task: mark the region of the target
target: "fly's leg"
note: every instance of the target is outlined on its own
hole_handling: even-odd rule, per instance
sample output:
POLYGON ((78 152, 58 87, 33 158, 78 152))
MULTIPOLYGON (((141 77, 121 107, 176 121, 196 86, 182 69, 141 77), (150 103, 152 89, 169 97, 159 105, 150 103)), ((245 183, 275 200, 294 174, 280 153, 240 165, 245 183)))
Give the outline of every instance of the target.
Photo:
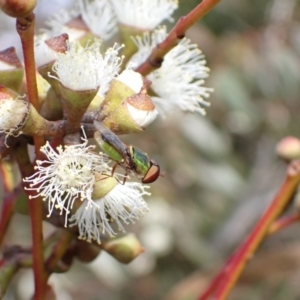
POLYGON ((123 181, 121 182, 116 176, 115 178, 114 175, 115 171, 117 167, 119 164, 117 163, 113 166, 112 170, 111 175, 112 178, 113 176, 118 182, 119 183, 123 185, 125 185, 127 178, 129 174, 128 173, 126 169, 125 172, 125 173, 123 177, 123 181))

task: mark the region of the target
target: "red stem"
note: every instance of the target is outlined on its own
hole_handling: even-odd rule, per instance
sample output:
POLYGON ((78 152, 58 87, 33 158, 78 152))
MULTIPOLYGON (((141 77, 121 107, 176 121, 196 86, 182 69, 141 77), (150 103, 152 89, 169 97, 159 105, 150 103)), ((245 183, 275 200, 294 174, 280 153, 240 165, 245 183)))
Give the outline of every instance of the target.
POLYGON ((287 227, 300 221, 300 213, 298 212, 296 212, 292 214, 291 215, 285 216, 277 220, 269 227, 268 234, 273 234, 287 227))
POLYGON ((245 266, 267 234, 270 226, 274 221, 284 210, 291 200, 297 188, 300 181, 300 161, 295 161, 290 164, 287 171, 287 176, 284 182, 268 208, 256 225, 248 237, 234 253, 209 286, 199 298, 199 300, 206 300, 216 289, 214 299, 218 300, 222 300, 226 299, 228 294, 238 279, 245 266))
MULTIPOLYGON (((35 291, 34 300, 41 300, 45 298, 46 284, 46 274, 44 266, 43 247, 42 217, 42 201, 36 200, 32 201, 28 200, 29 205, 32 235, 33 266, 35 286, 35 291)), ((34 13, 26 17, 17 19, 16 28, 21 40, 25 66, 26 80, 28 97, 31 104, 39 111, 39 101, 37 89, 36 72, 34 54, 34 30, 35 18, 34 13)), ((36 155, 39 155, 40 148, 44 143, 44 137, 33 136, 36 151, 36 155)), ((27 173, 25 176, 32 175, 27 173)))
POLYGON ((22 191, 22 189, 17 189, 13 191, 6 194, 5 195, 3 201, 1 213, 0 222, 0 246, 2 245, 4 237, 6 233, 8 226, 13 215, 13 209, 15 202, 15 201, 22 191))
POLYGON ((164 55, 168 53, 171 49, 177 45, 179 40, 185 37, 185 32, 205 15, 222 0, 204 0, 194 8, 190 13, 185 16, 181 17, 177 23, 170 32, 164 41, 159 44, 154 48, 149 56, 146 61, 135 70, 145 76, 155 69, 159 68, 162 64, 164 55))
POLYGON ((0 165, 0 171, 3 183, 4 193, 4 198, 3 200, 0 221, 0 246, 1 246, 13 213, 13 208, 15 200, 18 195, 14 191, 15 182, 14 177, 14 170, 12 169, 12 165, 11 161, 2 161, 0 165))

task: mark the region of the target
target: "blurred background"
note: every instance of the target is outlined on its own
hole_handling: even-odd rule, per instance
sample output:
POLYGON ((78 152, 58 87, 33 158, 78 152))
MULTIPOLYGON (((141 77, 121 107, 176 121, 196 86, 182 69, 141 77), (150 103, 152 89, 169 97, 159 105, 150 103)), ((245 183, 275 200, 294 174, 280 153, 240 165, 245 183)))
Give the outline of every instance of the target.
MULTIPOLYGON (((211 105, 205 117, 197 114, 182 114, 165 120, 159 119, 142 134, 124 137, 124 141, 131 143, 144 150, 161 165, 165 175, 151 186, 152 196, 147 199, 151 210, 144 219, 127 229, 137 234, 146 251, 129 265, 122 265, 104 252, 93 262, 87 265, 76 261, 68 273, 51 276, 51 281, 58 295, 57 299, 117 300, 138 299, 149 300, 160 299, 171 300, 196 299, 225 260, 251 229, 274 195, 285 175, 286 164, 276 157, 275 148, 278 141, 286 135, 299 136, 300 90, 300 11, 299 0, 223 0, 218 6, 194 27, 188 31, 187 36, 199 45, 205 55, 211 72, 205 86, 215 88, 210 98, 211 105)), ((300 299, 300 235, 299 226, 295 225, 267 238, 247 267, 229 299, 243 300, 264 299, 300 299)), ((30 225, 27 217, 15 215, 5 244, 21 244, 30 245, 30 225)), ((5 299, 29 299, 32 291, 32 272, 23 270, 14 279, 5 299)), ((2 50, 10 46, 19 47, 19 42, 14 31, 15 21, 0 13, 0 45, 2 50)), ((61 6, 72 5, 72 1, 45 1, 40 1, 36 12, 39 26, 61 6)), ((182 0, 174 19, 189 12, 200 1, 182 0)), ((51 231, 49 225, 45 224, 45 231, 51 231)))

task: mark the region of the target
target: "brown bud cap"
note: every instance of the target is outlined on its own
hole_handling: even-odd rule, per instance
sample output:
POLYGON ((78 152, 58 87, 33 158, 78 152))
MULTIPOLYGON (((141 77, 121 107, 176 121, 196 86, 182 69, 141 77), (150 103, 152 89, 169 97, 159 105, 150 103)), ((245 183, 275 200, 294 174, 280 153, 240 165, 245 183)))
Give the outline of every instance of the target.
POLYGON ((44 35, 38 35, 35 44, 35 56, 36 64, 39 69, 39 71, 43 77, 47 80, 48 78, 48 72, 52 70, 52 65, 57 58, 58 53, 65 53, 67 50, 67 42, 69 38, 67 34, 62 34, 62 35, 45 40, 44 39, 44 35), (42 72, 45 68, 46 66, 46 71, 42 72))
POLYGON ((3 11, 8 15, 16 18, 25 17, 29 15, 35 9, 37 2, 36 0, 0 0, 0 6, 3 11))
POLYGON ((17 55, 14 47, 10 47, 2 51, 0 51, 0 61, 9 65, 13 68, 22 68, 22 65, 17 55))
POLYGON ((285 137, 277 144, 276 149, 276 154, 281 158, 285 160, 290 161, 294 159, 299 159, 300 157, 300 140, 297 138, 292 136, 289 136, 285 137))
POLYGON ((69 35, 64 33, 59 36, 51 38, 45 41, 45 42, 49 47, 50 48, 56 52, 63 53, 65 53, 67 50, 67 42, 69 38, 68 36, 69 35))
POLYGON ((150 111, 151 111, 155 110, 155 106, 152 101, 149 95, 142 93, 138 94, 136 94, 126 99, 127 102, 134 107, 139 110, 150 111))

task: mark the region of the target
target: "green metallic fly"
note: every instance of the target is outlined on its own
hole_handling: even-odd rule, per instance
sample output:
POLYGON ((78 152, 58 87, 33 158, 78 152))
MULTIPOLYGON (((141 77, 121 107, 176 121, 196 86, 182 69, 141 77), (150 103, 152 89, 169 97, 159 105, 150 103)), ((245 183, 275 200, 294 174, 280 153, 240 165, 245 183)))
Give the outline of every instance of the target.
POLYGON ((123 143, 116 134, 115 134, 101 123, 95 120, 94 121, 94 125, 97 130, 94 135, 95 138, 103 152, 109 156, 109 158, 116 162, 112 172, 113 174, 115 169, 118 165, 125 169, 126 173, 125 172, 124 184, 126 179, 126 175, 130 172, 134 173, 140 178, 142 182, 147 184, 156 181, 160 174, 160 169, 159 165, 149 158, 146 153, 143 152, 139 149, 133 146, 128 146, 123 143))

